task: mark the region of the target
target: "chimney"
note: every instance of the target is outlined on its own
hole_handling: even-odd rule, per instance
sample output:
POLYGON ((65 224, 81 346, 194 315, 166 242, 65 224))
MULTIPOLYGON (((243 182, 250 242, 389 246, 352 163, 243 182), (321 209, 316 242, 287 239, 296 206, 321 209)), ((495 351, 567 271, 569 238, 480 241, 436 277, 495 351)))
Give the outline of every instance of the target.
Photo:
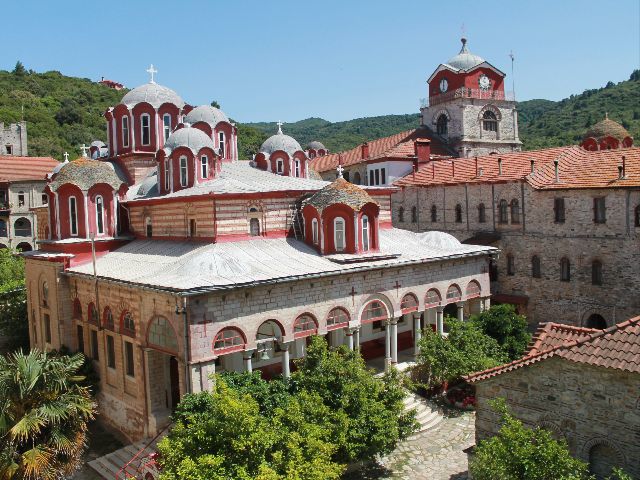
POLYGON ((475 156, 475 164, 476 176, 478 176, 478 158, 479 157, 475 156))
POLYGON ((361 158, 364 159, 368 158, 369 156, 369 147, 368 142, 366 142, 361 145, 361 158))
POLYGON ((429 161, 431 152, 430 145, 430 139, 423 138, 419 138, 414 141, 414 151, 419 163, 424 163, 429 161))
POLYGON ((623 154, 622 159, 621 172, 622 176, 619 178, 623 179, 626 179, 626 158, 623 154))
POLYGON ((555 176, 555 182, 558 183, 559 181, 559 160, 557 159, 554 160, 555 176))
POLYGON ((530 160, 531 168, 531 173, 534 173, 535 165, 535 160, 533 159, 530 160))
POLYGON ((413 166, 413 180, 415 180, 415 175, 418 168, 417 164, 418 163, 414 161, 413 166))
POLYGON ((618 165, 618 179, 622 180, 624 177, 624 167, 622 165, 618 165))
POLYGON ((455 178, 455 161, 452 160, 452 178, 455 178))
POLYGON ((498 175, 501 176, 502 174, 502 160, 499 156, 498 161, 498 175))
POLYGON ((432 178, 435 179, 435 162, 433 162, 432 165, 432 178))

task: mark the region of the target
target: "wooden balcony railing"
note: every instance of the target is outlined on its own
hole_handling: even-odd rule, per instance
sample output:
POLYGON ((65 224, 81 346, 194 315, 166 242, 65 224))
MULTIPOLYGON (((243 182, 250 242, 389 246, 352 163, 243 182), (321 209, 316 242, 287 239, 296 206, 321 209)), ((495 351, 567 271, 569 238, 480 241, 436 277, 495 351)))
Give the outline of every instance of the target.
POLYGON ((429 105, 434 106, 453 99, 462 98, 484 99, 502 101, 515 101, 515 96, 513 92, 506 92, 499 90, 491 90, 473 89, 462 87, 455 90, 434 96, 430 97, 428 101, 429 105))

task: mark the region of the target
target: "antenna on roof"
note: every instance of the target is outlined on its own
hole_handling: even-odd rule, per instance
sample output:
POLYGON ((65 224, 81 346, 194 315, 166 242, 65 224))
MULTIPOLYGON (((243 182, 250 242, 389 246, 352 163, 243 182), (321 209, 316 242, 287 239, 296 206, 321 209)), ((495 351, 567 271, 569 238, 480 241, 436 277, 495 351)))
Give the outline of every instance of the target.
POLYGON ((514 63, 515 57, 513 51, 511 50, 509 54, 511 61, 512 88, 513 95, 515 101, 515 86, 514 67, 514 63))

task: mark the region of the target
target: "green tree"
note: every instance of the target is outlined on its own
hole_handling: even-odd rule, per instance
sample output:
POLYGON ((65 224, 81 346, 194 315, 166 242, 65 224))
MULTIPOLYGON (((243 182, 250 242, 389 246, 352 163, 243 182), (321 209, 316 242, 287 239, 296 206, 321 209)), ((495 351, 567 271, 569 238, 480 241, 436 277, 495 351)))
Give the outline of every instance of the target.
POLYGON ((24 76, 27 72, 27 71, 22 63, 23 62, 17 61, 13 71, 12 72, 14 75, 19 76, 24 76))
POLYGON ((213 107, 219 109, 221 108, 219 103, 215 100, 212 100, 210 104, 213 107))
POLYGON ((478 325, 481 331, 495 339, 508 356, 509 360, 514 360, 522 357, 531 339, 531 335, 528 331, 528 324, 525 316, 517 314, 513 305, 504 304, 502 305, 495 305, 483 312, 472 316, 470 321, 478 325))
POLYGON ((0 335, 4 337, 6 342, 6 348, 10 351, 18 349, 27 349, 29 345, 29 337, 27 315, 26 292, 24 282, 24 259, 9 249, 0 249, 0 335))
POLYGON ((492 406, 502 416, 502 425, 497 435, 487 440, 480 441, 475 450, 473 458, 469 466, 469 470, 475 480, 589 480, 587 464, 572 457, 569 452, 566 442, 555 440, 550 432, 541 428, 529 429, 509 413, 503 399, 492 402, 492 406))
POLYGON ((81 456, 86 443, 87 422, 94 417, 96 407, 87 389, 78 383, 83 379, 77 373, 84 358, 80 353, 71 357, 53 356, 36 350, 27 354, 17 353, 0 358, 0 478, 8 480, 40 480, 61 479, 75 471, 81 462, 81 456))

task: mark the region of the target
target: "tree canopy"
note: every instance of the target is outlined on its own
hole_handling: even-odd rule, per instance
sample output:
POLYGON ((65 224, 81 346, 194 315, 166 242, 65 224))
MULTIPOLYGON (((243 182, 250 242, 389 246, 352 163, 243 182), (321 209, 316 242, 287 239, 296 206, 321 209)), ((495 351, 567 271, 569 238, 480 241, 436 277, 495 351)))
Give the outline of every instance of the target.
POLYGON ((4 337, 6 343, 4 347, 8 350, 25 349, 29 347, 29 339, 25 284, 24 259, 8 248, 0 249, 0 336, 4 337))
POLYGON ((507 355, 509 360, 514 360, 522 357, 532 337, 528 332, 528 324, 525 316, 517 314, 514 305, 504 304, 502 305, 495 305, 481 313, 471 316, 469 321, 478 325, 481 331, 495 339, 507 355))

